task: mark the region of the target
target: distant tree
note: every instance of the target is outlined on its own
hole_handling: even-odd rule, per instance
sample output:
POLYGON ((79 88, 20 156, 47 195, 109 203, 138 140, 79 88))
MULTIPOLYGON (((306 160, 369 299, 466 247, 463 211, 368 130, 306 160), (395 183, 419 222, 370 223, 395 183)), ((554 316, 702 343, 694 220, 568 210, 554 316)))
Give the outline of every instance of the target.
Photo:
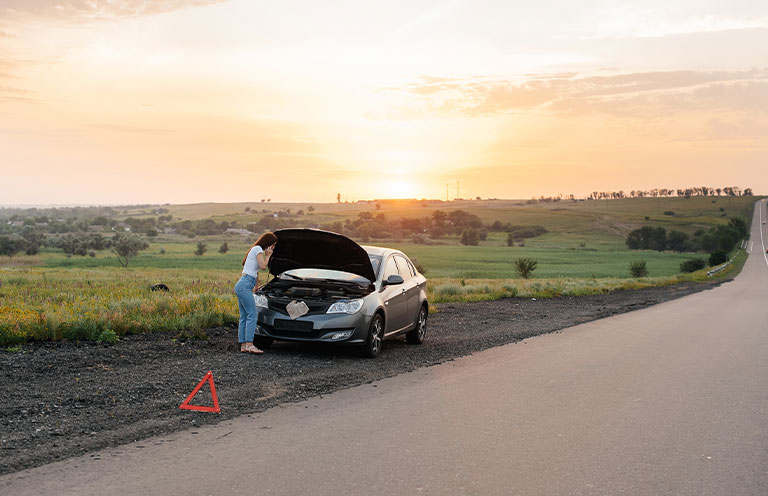
POLYGON ((514 233, 508 233, 507 242, 507 246, 514 246, 516 239, 514 235, 514 233))
POLYGON ((149 244, 145 238, 133 233, 117 233, 112 239, 112 252, 115 253, 119 263, 125 268, 128 264, 130 259, 138 255, 139 251, 149 248, 149 244))
POLYGON ((470 229, 464 230, 461 235, 461 241, 460 239, 461 244, 466 245, 478 245, 478 241, 479 235, 478 230, 471 228, 470 229))
POLYGON ((638 278, 647 276, 649 272, 648 273, 647 265, 646 261, 632 261, 629 266, 632 277, 638 278))
POLYGON ((26 242, 21 236, 13 234, 15 235, 8 235, 0 236, 0 255, 4 255, 9 257, 13 256, 26 247, 26 242))
POLYGON ((311 205, 310 205, 307 207, 307 211, 310 212, 310 213, 315 211, 315 207, 311 205))
POLYGON ((643 226, 642 228, 631 231, 626 238, 626 243, 629 249, 637 250, 644 249, 651 249, 659 251, 663 251, 667 244, 666 229, 659 227, 655 228, 650 226, 643 226))
POLYGON ((219 253, 224 254, 228 252, 229 250, 227 242, 224 242, 220 247, 218 251, 219 253))
POLYGON ((671 230, 667 237, 667 246, 670 250, 681 253, 685 251, 693 251, 689 238, 687 234, 677 230, 671 230))
POLYGON ((200 241, 197 243, 197 247, 194 253, 198 256, 202 256, 207 250, 207 243, 204 241, 200 241))
POLYGON ((513 262, 515 269, 522 278, 527 279, 529 278, 532 272, 536 269, 537 263, 535 260, 528 258, 519 258, 513 262))
POLYGON ((337 203, 341 203, 341 197, 340 193, 337 193, 337 203))
POLYGON ((724 250, 719 250, 710 254, 709 261, 709 266, 714 266, 722 264, 727 261, 728 252, 724 250))
POLYGON ((34 229, 26 229, 22 234, 25 244, 24 250, 27 255, 36 255, 39 251, 40 246, 42 245, 46 238, 45 234, 34 229))
POLYGON ((737 230, 738 234, 742 237, 746 237, 748 233, 748 228, 747 224, 745 220, 741 218, 733 218, 729 220, 729 223, 727 224, 737 230))

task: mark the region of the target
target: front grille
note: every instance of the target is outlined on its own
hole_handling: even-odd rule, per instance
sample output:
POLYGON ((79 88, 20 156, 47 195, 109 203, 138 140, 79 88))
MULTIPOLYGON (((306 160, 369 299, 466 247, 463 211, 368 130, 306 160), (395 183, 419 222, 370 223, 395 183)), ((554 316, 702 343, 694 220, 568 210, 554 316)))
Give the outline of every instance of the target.
POLYGON ((309 332, 313 330, 313 322, 281 319, 275 319, 273 324, 274 330, 289 331, 296 331, 309 332))
MULTIPOLYGON (((311 323, 307 323, 310 324, 309 330, 302 330, 288 329, 284 327, 272 326, 264 324, 259 324, 272 336, 279 338, 290 338, 313 339, 318 339, 321 334, 326 331, 320 330, 315 330, 311 329, 311 323)), ((302 323, 303 322, 287 321, 282 322, 286 322, 302 323)), ((276 325, 282 319, 278 319, 275 322, 276 325)))

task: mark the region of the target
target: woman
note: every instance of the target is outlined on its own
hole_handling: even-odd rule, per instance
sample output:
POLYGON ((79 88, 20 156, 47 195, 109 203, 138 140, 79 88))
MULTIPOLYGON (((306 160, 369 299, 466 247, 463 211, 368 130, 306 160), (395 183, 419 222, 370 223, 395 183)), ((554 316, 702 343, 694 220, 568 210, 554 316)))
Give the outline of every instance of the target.
POLYGON ((240 351, 244 353, 260 354, 264 352, 253 345, 253 339, 257 322, 257 309, 254 299, 253 290, 257 283, 258 271, 267 267, 278 238, 271 232, 266 232, 251 247, 242 261, 243 268, 242 277, 235 286, 235 292, 239 301, 240 318, 238 332, 238 336, 241 347, 240 351))

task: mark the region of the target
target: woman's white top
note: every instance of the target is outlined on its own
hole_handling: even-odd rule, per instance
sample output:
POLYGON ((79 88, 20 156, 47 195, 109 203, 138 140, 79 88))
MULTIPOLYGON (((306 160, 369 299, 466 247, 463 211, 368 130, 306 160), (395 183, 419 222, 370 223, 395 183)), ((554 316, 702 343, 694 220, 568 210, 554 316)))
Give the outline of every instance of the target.
POLYGON ((264 253, 264 250, 258 245, 251 248, 246 258, 242 273, 253 276, 255 278, 257 278, 260 267, 258 263, 257 256, 260 253, 264 253))

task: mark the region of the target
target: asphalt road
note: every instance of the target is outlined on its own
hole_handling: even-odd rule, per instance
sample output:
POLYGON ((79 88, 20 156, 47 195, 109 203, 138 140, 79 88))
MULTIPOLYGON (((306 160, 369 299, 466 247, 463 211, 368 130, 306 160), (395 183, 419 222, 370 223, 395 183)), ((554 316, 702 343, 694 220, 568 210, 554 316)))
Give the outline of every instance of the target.
POLYGON ((658 494, 671 495, 768 495, 768 265, 765 203, 761 202, 752 227, 751 254, 743 271, 733 282, 673 301, 482 352, 455 361, 210 426, 153 439, 0 477, 0 494, 254 494, 373 495, 377 494, 578 495, 658 494))

